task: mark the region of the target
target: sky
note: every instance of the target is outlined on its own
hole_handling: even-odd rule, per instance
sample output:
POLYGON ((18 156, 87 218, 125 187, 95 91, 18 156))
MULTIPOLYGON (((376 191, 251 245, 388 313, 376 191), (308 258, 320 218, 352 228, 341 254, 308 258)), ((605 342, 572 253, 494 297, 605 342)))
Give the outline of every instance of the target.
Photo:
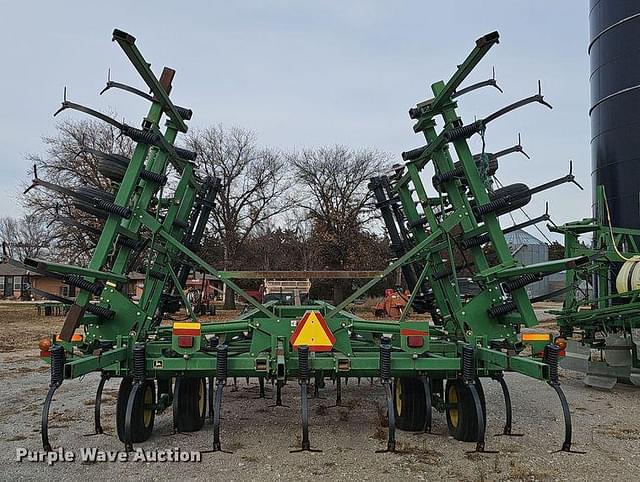
MULTIPOLYGON (((164 65, 177 69, 172 95, 176 104, 194 109, 191 126, 236 125, 254 130, 261 144, 286 150, 333 144, 380 149, 400 160, 400 152, 424 144, 414 132, 406 110, 429 96, 432 82, 448 79, 482 35, 498 29, 501 40, 482 61, 465 84, 488 79, 494 66, 498 82, 505 94, 486 88, 461 98, 459 113, 467 123, 536 92, 539 78, 552 111, 534 103, 491 124, 485 136, 489 153, 515 144, 519 132, 530 160, 516 154, 503 158, 497 175, 502 183, 524 182, 531 187, 568 173, 569 160, 574 160, 574 173, 585 191, 568 184, 537 195, 525 209, 533 217, 543 213, 546 200, 556 224, 590 216, 588 6, 585 0, 458 0, 454 2, 414 1, 200 1, 20 2, 0 0, 3 21, 0 36, 3 49, 0 114, 0 217, 20 214, 21 186, 31 178, 26 154, 43 152, 41 137, 55 133, 53 114, 62 99, 64 86, 68 88, 68 99, 106 112, 115 111, 136 126, 149 108, 146 101, 117 90, 98 96, 110 69, 113 80, 144 87, 110 34, 116 27, 137 37, 136 44, 158 75, 164 65)), ((478 135, 471 140, 472 150, 479 153, 481 145, 478 135)), ((61 115, 81 117, 80 113, 69 111, 61 115)), ((516 221, 525 219, 521 213, 514 214, 516 221)), ((512 221, 502 217, 503 227, 512 221)))

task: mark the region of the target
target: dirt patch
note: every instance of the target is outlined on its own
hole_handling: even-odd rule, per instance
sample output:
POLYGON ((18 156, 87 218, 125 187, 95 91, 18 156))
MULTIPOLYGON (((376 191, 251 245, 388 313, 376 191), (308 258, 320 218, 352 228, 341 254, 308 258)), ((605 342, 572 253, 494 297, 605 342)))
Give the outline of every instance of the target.
POLYGON ((30 303, 12 302, 2 302, 0 305, 0 322, 2 326, 0 333, 0 352, 6 352, 31 348, 37 348, 39 340, 46 337, 51 337, 53 333, 58 333, 61 328, 65 317, 59 316, 46 316, 37 314, 36 305, 30 303))
MULTIPOLYGON (((38 357, 37 344, 39 337, 60 330, 62 317, 37 317, 33 305, 13 306, 0 305, 0 321, 5 329, 0 335, 0 346, 9 348, 0 353, 0 376, 5 377, 0 415, 0 468, 3 480, 25 480, 55 478, 70 480, 89 480, 106 476, 119 480, 205 480, 212 475, 223 480, 298 480, 310 478, 321 480, 470 480, 475 481, 636 480, 640 463, 640 428, 637 417, 640 389, 619 385, 610 392, 595 391, 584 386, 579 375, 561 370, 561 380, 572 411, 575 449, 587 451, 586 456, 551 452, 561 446, 563 435, 562 413, 555 392, 545 384, 516 374, 506 374, 514 408, 514 432, 526 434, 522 437, 492 437, 504 429, 504 404, 499 384, 487 379, 482 379, 487 405, 487 449, 500 451, 496 454, 472 454, 475 444, 456 441, 448 435, 445 415, 434 410, 432 434, 397 431, 397 453, 375 453, 387 446, 387 419, 384 387, 365 378, 360 385, 354 377, 342 385, 342 406, 334 407, 336 387, 330 383, 310 400, 310 438, 312 447, 323 453, 289 453, 301 445, 299 385, 294 381, 285 385, 282 392, 284 407, 274 407, 275 390, 267 383, 265 399, 257 398, 258 381, 239 379, 236 388, 231 384, 224 389, 221 435, 223 449, 234 453, 202 454, 202 463, 187 464, 125 463, 109 464, 60 463, 52 467, 38 463, 15 463, 16 448, 41 449, 39 418, 49 379, 48 369, 38 357)), ((64 382, 55 395, 50 416, 52 445, 78 453, 84 446, 116 451, 123 449, 114 429, 118 380, 107 381, 102 400, 102 424, 108 436, 82 437, 93 432, 94 395, 100 376, 92 373, 81 379, 64 382)), ((146 450, 173 449, 207 451, 212 445, 212 427, 208 422, 200 431, 188 434, 173 434, 172 408, 157 416, 151 439, 137 446, 146 450)), ((206 319, 218 321, 239 316, 237 311, 220 313, 206 319)), ((552 322, 544 326, 553 331, 552 322)))

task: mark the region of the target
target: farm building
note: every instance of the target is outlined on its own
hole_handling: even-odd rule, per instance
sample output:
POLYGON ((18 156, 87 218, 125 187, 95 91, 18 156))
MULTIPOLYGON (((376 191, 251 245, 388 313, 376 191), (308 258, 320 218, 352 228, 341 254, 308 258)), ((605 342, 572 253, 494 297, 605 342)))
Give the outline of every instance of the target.
MULTIPOLYGON (((548 245, 530 234, 523 230, 517 230, 510 233, 505 234, 505 238, 514 257, 517 261, 524 265, 529 265, 548 261, 548 245)), ((538 296, 548 292, 548 279, 545 278, 540 281, 527 285, 526 290, 530 298, 538 296)))

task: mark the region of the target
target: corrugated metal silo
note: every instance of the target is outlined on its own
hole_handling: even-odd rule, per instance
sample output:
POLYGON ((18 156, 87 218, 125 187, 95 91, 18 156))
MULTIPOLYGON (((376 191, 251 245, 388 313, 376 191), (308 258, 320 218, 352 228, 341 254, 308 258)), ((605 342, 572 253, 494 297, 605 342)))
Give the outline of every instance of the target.
MULTIPOLYGON (((504 235, 515 259, 526 265, 548 261, 548 245, 530 234, 523 230, 518 230, 504 235)), ((526 286, 525 288, 530 298, 544 294, 549 291, 547 278, 537 282, 526 286)))

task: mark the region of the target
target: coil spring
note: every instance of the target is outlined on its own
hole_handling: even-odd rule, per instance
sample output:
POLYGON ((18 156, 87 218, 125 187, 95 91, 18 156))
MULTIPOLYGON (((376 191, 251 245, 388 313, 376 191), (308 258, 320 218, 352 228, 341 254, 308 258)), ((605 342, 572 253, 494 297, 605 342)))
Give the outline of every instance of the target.
POLYGON ((185 107, 175 106, 176 111, 180 116, 183 120, 189 120, 193 117, 192 116, 193 113, 191 109, 183 108, 185 107))
POLYGON ((419 108, 415 107, 417 108, 410 108, 408 111, 408 112, 410 119, 417 119, 420 115, 421 112, 419 108))
POLYGON ((140 171, 140 177, 145 180, 153 182, 163 186, 167 183, 167 176, 160 173, 156 173, 151 171, 145 170, 140 171))
POLYGON ((95 315, 102 319, 109 320, 115 316, 115 312, 107 308, 98 305, 92 304, 88 304, 86 307, 86 311, 95 315))
POLYGON ((128 207, 120 206, 112 202, 101 199, 96 199, 94 202, 94 206, 99 209, 119 216, 128 219, 131 217, 131 211, 128 207))
POLYGON ((218 383, 222 383, 226 382, 228 370, 228 345, 222 344, 217 346, 217 357, 216 374, 216 378, 218 383))
POLYGON ((387 337, 382 337, 380 341, 380 377, 383 382, 388 382, 391 378, 391 340, 387 337))
POLYGON ((439 280, 447 277, 453 274, 453 270, 450 266, 446 268, 433 274, 432 277, 435 280, 439 280))
POLYGON ((193 161, 197 158, 197 153, 183 148, 178 147, 174 147, 174 149, 177 155, 181 158, 186 160, 193 161))
POLYGON ((427 145, 421 147, 413 149, 409 151, 402 152, 401 156, 404 161, 414 160, 420 157, 424 152, 427 148, 427 145))
POLYGON ((53 345, 50 349, 51 377, 51 385, 59 385, 62 383, 64 376, 65 352, 63 347, 59 345, 53 345))
POLYGON ((509 293, 515 290, 523 287, 527 285, 540 280, 541 276, 535 273, 527 273, 515 279, 507 281, 502 284, 504 290, 509 293))
POLYGON ((117 241, 116 242, 122 246, 132 249, 135 249, 139 246, 138 241, 135 240, 121 235, 118 235, 117 241))
POLYGON ((548 364, 549 368, 550 382, 554 384, 557 384, 559 380, 558 371, 559 355, 560 351, 560 347, 554 344, 549 344, 545 346, 544 355, 544 361, 548 364))
POLYGON ((460 243, 460 247, 463 249, 467 249, 479 246, 490 241, 490 238, 488 234, 484 234, 476 236, 471 238, 462 240, 460 243))
POLYGON ((475 378, 474 359, 474 348, 469 345, 463 345, 461 354, 462 362, 462 377, 465 382, 469 383, 473 382, 475 378))
POLYGON ((301 383, 305 383, 309 380, 310 376, 309 357, 309 350, 308 346, 299 346, 298 349, 299 379, 301 383))
POLYGON ((72 274, 64 276, 64 282, 69 285, 74 286, 98 296, 100 295, 104 287, 101 283, 97 283, 91 282, 87 280, 81 276, 75 274, 72 274))
POLYGON ((151 131, 138 129, 127 125, 123 131, 123 134, 132 139, 133 141, 155 146, 157 145, 157 139, 155 134, 151 131))
POLYGON ((146 351, 144 343, 136 343, 133 349, 133 378, 135 382, 143 382, 145 379, 145 365, 146 351))
POLYGON ((509 206, 511 202, 510 198, 506 197, 502 197, 494 200, 482 205, 473 207, 473 212, 476 217, 482 216, 489 213, 505 208, 509 206))
POLYGON ((447 142, 451 142, 457 140, 461 138, 467 138, 479 132, 483 128, 484 124, 480 121, 477 121, 473 123, 465 126, 454 128, 445 133, 445 138, 447 142))
POLYGON ((508 301, 508 302, 498 305, 492 307, 487 310, 487 314, 492 318, 497 318, 504 315, 517 310, 517 304, 513 301, 508 301))
POLYGON ((148 274, 149 274, 149 277, 159 280, 163 281, 165 279, 166 275, 163 273, 159 271, 154 270, 150 270, 148 274))
POLYGON ((440 185, 464 174, 462 166, 449 171, 434 175, 432 180, 433 186, 440 186, 440 185))
POLYGON ((102 353, 103 353, 112 349, 113 347, 113 341, 109 340, 99 340, 99 346, 102 353))

